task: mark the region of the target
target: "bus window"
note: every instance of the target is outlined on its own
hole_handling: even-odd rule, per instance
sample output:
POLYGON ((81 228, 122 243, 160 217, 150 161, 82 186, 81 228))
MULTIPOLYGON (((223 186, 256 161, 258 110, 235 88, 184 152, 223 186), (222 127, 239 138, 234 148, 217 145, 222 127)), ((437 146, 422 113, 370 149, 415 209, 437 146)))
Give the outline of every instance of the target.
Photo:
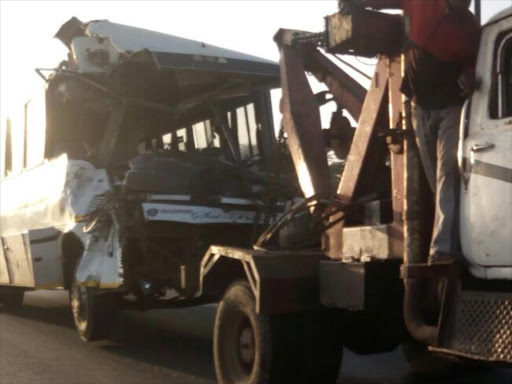
POLYGON ((164 150, 169 150, 171 145, 171 133, 167 133, 162 136, 162 138, 164 150))
POLYGON ((12 138, 11 125, 11 121, 8 117, 6 120, 5 143, 4 142, 5 147, 4 151, 5 155, 3 164, 4 168, 2 173, 5 178, 8 174, 12 172, 12 138))
POLYGON ((241 158, 246 159, 250 158, 258 154, 257 139, 257 126, 255 114, 254 104, 251 103, 243 107, 238 108, 236 111, 236 116, 238 128, 238 136, 241 158))
POLYGON ((254 104, 250 104, 246 106, 247 119, 249 128, 249 132, 251 145, 253 155, 259 154, 258 153, 258 147, 257 142, 258 144, 257 133, 258 128, 257 124, 254 104))
POLYGON ((207 141, 206 128, 204 122, 199 122, 201 123, 194 124, 193 127, 194 136, 195 144, 196 148, 199 149, 206 148, 207 146, 207 141))
POLYGON ((4 176, 20 174, 23 169, 23 161, 24 155, 23 151, 24 117, 24 108, 17 108, 8 120, 8 125, 5 138, 6 140, 6 150, 4 160, 9 166, 5 168, 4 176))
POLYGON ((176 146, 171 145, 172 149, 177 149, 181 151, 186 151, 186 144, 188 139, 187 136, 187 130, 186 128, 182 128, 178 130, 173 134, 172 140, 173 144, 176 139, 176 146))
POLYGON ((24 128, 25 134, 24 136, 26 153, 24 153, 24 166, 27 168, 31 168, 41 163, 44 159, 45 138, 46 118, 44 99, 34 98, 25 104, 25 124, 24 128))
POLYGON ((214 131, 211 120, 207 120, 193 125, 193 129, 195 144, 195 148, 197 149, 212 148, 210 147, 220 148, 220 139, 218 135, 214 131))

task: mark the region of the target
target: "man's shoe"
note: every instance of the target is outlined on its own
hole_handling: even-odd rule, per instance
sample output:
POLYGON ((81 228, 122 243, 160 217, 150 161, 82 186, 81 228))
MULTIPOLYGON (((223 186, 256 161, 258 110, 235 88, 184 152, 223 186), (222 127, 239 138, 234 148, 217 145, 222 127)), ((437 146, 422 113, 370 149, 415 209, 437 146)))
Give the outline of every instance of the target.
POLYGON ((437 253, 431 254, 428 258, 428 264, 431 265, 438 264, 451 264, 455 262, 455 258, 451 255, 446 253, 439 252, 435 252, 437 253))

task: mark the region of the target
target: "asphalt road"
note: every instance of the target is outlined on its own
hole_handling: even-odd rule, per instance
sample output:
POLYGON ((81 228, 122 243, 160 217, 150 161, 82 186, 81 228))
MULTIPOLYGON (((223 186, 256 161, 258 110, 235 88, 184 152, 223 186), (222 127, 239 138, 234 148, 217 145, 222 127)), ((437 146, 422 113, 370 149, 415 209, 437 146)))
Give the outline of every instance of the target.
MULTIPOLYGON (((216 383, 211 349, 212 331, 215 306, 206 306, 182 310, 165 310, 142 313, 124 312, 119 326, 110 341, 85 344, 80 340, 75 331, 65 292, 40 292, 26 294, 24 307, 16 312, 0 314, 0 384, 118 384, 149 384, 153 383, 178 384, 197 384, 216 383)), ((499 369, 472 371, 461 369, 443 380, 421 379, 413 375, 399 350, 392 353, 377 356, 361 357, 346 351, 338 383, 348 384, 512 384, 512 370, 499 369)))

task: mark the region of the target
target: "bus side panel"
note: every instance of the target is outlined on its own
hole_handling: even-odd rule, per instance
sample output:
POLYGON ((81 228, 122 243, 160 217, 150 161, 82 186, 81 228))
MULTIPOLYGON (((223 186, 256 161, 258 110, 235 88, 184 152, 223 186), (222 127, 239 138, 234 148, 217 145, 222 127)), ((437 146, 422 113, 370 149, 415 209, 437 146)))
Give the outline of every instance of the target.
POLYGON ((61 246, 62 238, 62 232, 55 228, 43 228, 45 229, 29 230, 28 234, 30 245, 30 253, 34 272, 35 288, 46 289, 63 287, 64 283, 63 279, 62 258, 61 246))
POLYGON ((24 234, 19 234, 7 236, 2 238, 9 276, 11 285, 30 287, 34 287, 34 279, 32 265, 32 260, 31 262, 28 246, 28 237, 26 233, 24 234))
POLYGON ((8 272, 6 259, 5 256, 4 245, 2 240, 0 237, 0 284, 9 284, 10 282, 9 272, 8 272))

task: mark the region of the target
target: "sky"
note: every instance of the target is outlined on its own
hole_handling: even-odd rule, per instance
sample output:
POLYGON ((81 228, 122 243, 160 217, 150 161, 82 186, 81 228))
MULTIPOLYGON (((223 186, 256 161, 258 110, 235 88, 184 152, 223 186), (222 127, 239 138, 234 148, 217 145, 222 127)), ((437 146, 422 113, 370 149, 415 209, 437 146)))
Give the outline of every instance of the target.
MULTIPOLYGON (((22 113, 24 103, 35 93, 43 89, 44 83, 35 73, 34 68, 53 68, 66 58, 67 50, 62 43, 52 37, 62 24, 74 15, 83 21, 102 19, 184 37, 278 61, 280 56, 272 37, 279 28, 288 28, 311 31, 321 31, 324 27, 324 17, 337 11, 337 0, 291 1, 257 0, 219 1, 42 1, 0 0, 0 121, 3 129, 6 117, 22 113)), ((483 22, 500 10, 512 4, 512 0, 482 0, 483 22)), ((354 62, 365 71, 372 72, 369 59, 354 62)))

